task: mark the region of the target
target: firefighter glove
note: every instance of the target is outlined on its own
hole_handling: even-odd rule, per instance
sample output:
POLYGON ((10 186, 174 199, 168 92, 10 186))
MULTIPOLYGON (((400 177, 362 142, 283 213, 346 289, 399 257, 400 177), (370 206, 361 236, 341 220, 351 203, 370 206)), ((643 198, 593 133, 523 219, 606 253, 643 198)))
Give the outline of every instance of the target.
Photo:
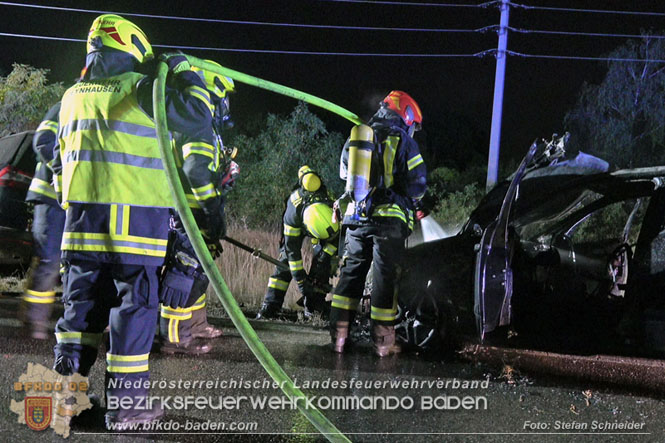
POLYGON ((222 252, 223 252, 223 248, 221 243, 219 240, 213 243, 208 243, 206 244, 209 252, 214 260, 219 257, 220 257, 222 252))
POLYGON ((184 54, 178 50, 174 52, 168 52, 163 54, 158 58, 162 61, 166 63, 170 71, 176 74, 181 72, 190 70, 191 66, 188 60, 184 54))
POLYGON ((196 258, 183 251, 177 251, 167 264, 165 271, 160 282, 159 301, 164 305, 174 308, 185 308, 193 285, 197 277, 199 264, 196 258))

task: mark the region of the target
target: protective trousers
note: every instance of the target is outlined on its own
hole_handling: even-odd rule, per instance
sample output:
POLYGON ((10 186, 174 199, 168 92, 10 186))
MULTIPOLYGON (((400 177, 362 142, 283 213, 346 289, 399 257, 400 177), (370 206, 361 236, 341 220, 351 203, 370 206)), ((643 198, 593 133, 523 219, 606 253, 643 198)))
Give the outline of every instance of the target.
MULTIPOLYGON (((283 304, 286 292, 293 277, 288 267, 288 260, 284 244, 281 244, 278 260, 286 266, 284 268, 276 266, 272 275, 270 276, 268 286, 264 300, 264 304, 268 304, 280 309, 283 304)), ((325 252, 324 248, 316 248, 308 274, 311 280, 324 284, 328 283, 331 273, 331 256, 325 252)), ((313 298, 313 300, 304 300, 308 308, 314 310, 321 310, 325 303, 326 292, 319 287, 314 287, 311 294, 302 294, 308 297, 313 298)))
POLYGON ((55 370, 64 375, 75 373, 87 375, 96 358, 98 346, 106 325, 110 326, 106 373, 106 396, 142 397, 148 394, 147 388, 136 388, 149 378, 149 354, 153 342, 158 313, 158 267, 152 266, 112 264, 81 260, 72 260, 64 263, 65 269, 63 280, 63 298, 65 309, 63 316, 56 324, 55 370))
POLYGON ((338 323, 347 327, 352 321, 363 293, 367 274, 371 267, 372 271, 371 314, 372 325, 393 326, 397 313, 397 283, 401 260, 404 255, 404 245, 405 235, 403 226, 399 224, 368 224, 360 226, 349 226, 346 231, 344 255, 339 280, 333 294, 330 322, 331 330, 335 331, 338 323))
MULTIPOLYGON (((162 341, 177 344, 187 344, 197 336, 197 332, 205 329, 208 325, 207 321, 206 298, 205 292, 209 284, 209 280, 205 274, 198 260, 195 252, 180 220, 175 218, 171 233, 173 245, 170 254, 176 254, 181 251, 196 261, 196 271, 193 275, 184 277, 193 279, 186 306, 174 308, 164 304, 160 304, 159 336, 162 341)), ((166 274, 170 271, 169 267, 174 264, 174 260, 169 260, 167 265, 166 274)), ((161 284, 165 284, 164 277, 161 284)))
POLYGON ((44 203, 37 203, 34 207, 34 215, 32 227, 34 253, 23 299, 23 313, 24 321, 29 325, 34 336, 41 338, 46 338, 48 323, 55 299, 55 287, 60 284, 60 248, 65 222, 65 211, 58 207, 44 203))

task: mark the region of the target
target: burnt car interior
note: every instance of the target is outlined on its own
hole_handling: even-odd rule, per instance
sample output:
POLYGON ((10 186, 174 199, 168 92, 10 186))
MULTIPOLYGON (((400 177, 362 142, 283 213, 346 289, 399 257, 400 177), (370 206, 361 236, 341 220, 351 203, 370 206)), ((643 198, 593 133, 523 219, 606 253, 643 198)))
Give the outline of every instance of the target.
POLYGON ((663 182, 658 168, 576 176, 558 175, 548 178, 558 180, 557 184, 543 182, 544 176, 532 180, 527 177, 522 181, 509 227, 511 254, 510 270, 512 274, 511 325, 497 329, 493 337, 510 337, 514 343, 543 349, 570 352, 604 352, 652 355, 664 350, 663 321, 662 235, 665 212, 663 182), (536 188, 550 191, 545 195, 536 188))
POLYGON ((615 348, 625 343, 619 327, 630 305, 628 290, 634 268, 634 258, 639 233, 654 186, 650 180, 608 180, 583 190, 575 204, 551 217, 514 225, 516 244, 513 260, 514 283, 512 303, 513 313, 513 330, 517 335, 525 333, 543 347, 553 347, 579 351, 589 348, 615 348))
POLYGON ((533 144, 518 171, 485 196, 460 232, 455 236, 416 246, 408 251, 410 265, 404 272, 400 301, 403 317, 398 329, 402 341, 423 349, 434 343, 447 345, 463 337, 488 343, 560 352, 625 354, 651 356, 665 354, 665 254, 665 166, 609 172, 609 165, 604 161, 580 152, 573 155, 565 153, 566 135, 548 142, 533 144))

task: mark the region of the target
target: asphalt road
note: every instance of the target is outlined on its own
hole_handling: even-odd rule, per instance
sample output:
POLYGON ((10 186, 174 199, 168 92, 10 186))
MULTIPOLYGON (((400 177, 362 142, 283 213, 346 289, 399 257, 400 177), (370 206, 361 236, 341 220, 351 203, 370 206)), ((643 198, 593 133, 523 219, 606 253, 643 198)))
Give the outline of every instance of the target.
MULTIPOLYGON (((662 398, 648 392, 632 393, 617 388, 518 373, 471 363, 442 361, 404 354, 381 359, 373 357, 367 344, 360 344, 347 355, 339 356, 329 351, 327 331, 313 327, 259 322, 254 323, 261 338, 285 370, 307 394, 315 397, 313 402, 351 441, 469 441, 473 442, 558 441, 618 442, 623 441, 665 442, 665 403, 662 398), (475 381, 476 387, 462 385, 475 381)), ((172 427, 150 433, 113 435, 103 429, 103 411, 96 411, 73 425, 69 441, 167 441, 205 442, 228 441, 321 441, 322 437, 282 396, 227 319, 212 319, 213 323, 223 326, 225 335, 215 341, 213 352, 201 357, 166 357, 157 353, 151 354, 151 379, 158 384, 181 383, 180 387, 153 388, 153 395, 171 397, 171 406, 175 396, 201 396, 209 402, 207 407, 167 410, 164 423, 172 427), (185 387, 187 382, 209 382, 213 386, 185 387), (208 429, 222 424, 227 430, 213 432, 208 429), (227 400, 220 409, 220 396, 227 400), (266 400, 264 405, 250 402, 266 400), (228 431, 232 424, 238 430, 228 431)), ((23 335, 15 318, 17 300, 0 298, 0 406, 0 442, 63 441, 51 430, 36 432, 16 422, 17 416, 9 410, 10 399, 21 400, 23 396, 13 391, 13 384, 32 362, 51 367, 53 341, 34 341, 23 335)), ((102 394, 104 366, 103 349, 90 375, 93 393, 102 394)))

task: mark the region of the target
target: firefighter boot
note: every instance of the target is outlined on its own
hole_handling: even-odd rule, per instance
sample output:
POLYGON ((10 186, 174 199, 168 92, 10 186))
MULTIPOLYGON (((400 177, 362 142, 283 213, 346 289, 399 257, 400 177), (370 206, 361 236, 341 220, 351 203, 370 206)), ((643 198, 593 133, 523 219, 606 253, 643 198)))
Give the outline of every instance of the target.
POLYGON ((201 339, 194 338, 186 342, 172 342, 165 340, 161 341, 160 352, 166 354, 174 354, 197 355, 208 353, 212 350, 212 346, 201 339))
POLYGON ((192 311, 192 316, 191 320, 192 322, 191 333, 193 338, 211 339, 219 337, 223 335, 222 330, 213 326, 207 322, 207 310, 205 306, 203 308, 192 311))
POLYGON ((384 357, 393 354, 401 353, 401 347, 395 340, 395 330, 394 326, 386 326, 378 324, 374 324, 372 328, 372 340, 375 353, 380 357, 384 357))
POLYGON ((278 318, 281 307, 277 305, 272 303, 268 303, 264 302, 256 316, 256 320, 263 319, 269 319, 278 318))
POLYGON ((168 354, 180 354, 197 355, 211 352, 212 346, 204 341, 193 336, 193 312, 182 312, 183 308, 172 308, 162 305, 159 323, 159 334, 160 352, 168 354))
POLYGON ((164 414, 163 406, 157 402, 150 402, 146 401, 146 409, 121 409, 109 410, 105 415, 105 421, 106 429, 110 431, 131 431, 136 429, 136 425, 148 423, 160 420, 164 414))
POLYGON ((349 331, 349 321, 337 321, 330 329, 333 351, 340 354, 344 353, 346 349, 350 346, 349 331))
POLYGON ((352 344, 351 340, 349 336, 350 327, 353 323, 355 311, 333 308, 330 313, 330 330, 332 346, 333 351, 337 353, 344 353, 352 344))

